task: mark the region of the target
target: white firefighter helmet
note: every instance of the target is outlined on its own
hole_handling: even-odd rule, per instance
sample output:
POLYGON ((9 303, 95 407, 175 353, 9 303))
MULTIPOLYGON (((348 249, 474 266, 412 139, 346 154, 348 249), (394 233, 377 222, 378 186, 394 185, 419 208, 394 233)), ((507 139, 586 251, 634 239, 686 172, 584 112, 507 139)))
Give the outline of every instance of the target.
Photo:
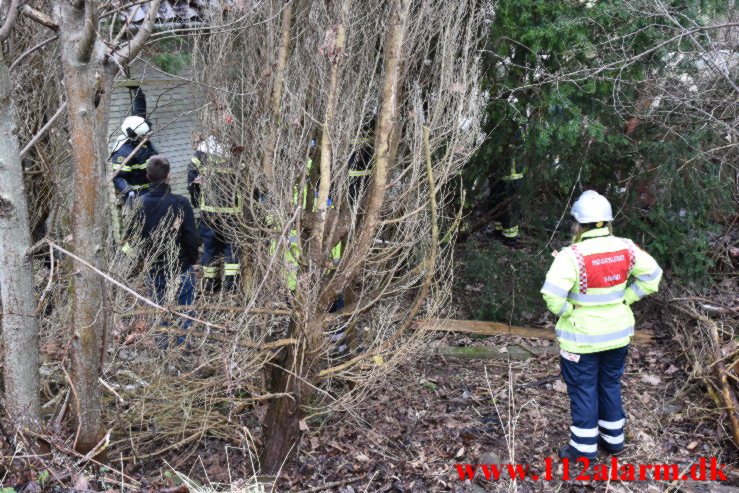
POLYGON ((121 126, 122 132, 125 137, 133 139, 139 138, 150 131, 150 128, 145 119, 139 116, 127 116, 124 120, 121 126))
POLYGON ((574 204, 571 211, 572 216, 576 219, 578 223, 583 224, 603 222, 609 222, 613 220, 612 209, 608 200, 603 196, 592 190, 587 190, 582 194, 574 204))
POLYGON ((218 141, 215 137, 211 135, 204 141, 198 146, 198 151, 215 157, 224 158, 226 157, 226 148, 221 144, 218 141))

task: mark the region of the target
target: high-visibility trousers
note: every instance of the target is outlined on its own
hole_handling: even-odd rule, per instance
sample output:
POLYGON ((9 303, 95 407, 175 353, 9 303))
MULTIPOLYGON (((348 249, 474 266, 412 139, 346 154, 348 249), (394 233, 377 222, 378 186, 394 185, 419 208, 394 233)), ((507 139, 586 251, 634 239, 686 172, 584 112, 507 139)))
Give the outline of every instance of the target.
POLYGON ((592 458, 596 457, 598 444, 611 451, 617 451, 624 447, 624 433, 625 415, 622 404, 621 387, 621 378, 624 372, 625 360, 628 350, 628 345, 619 348, 593 353, 575 355, 561 351, 560 364, 562 375, 567 385, 571 409, 571 418, 569 450, 573 456, 592 458))

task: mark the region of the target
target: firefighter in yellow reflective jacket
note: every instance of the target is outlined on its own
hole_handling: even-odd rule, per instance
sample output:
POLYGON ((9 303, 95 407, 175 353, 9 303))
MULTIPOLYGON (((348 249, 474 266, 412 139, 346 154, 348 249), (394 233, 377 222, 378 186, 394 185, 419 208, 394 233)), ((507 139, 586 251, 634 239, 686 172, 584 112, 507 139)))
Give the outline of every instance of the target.
POLYGON ((239 175, 245 164, 228 158, 229 151, 211 135, 207 140, 200 144, 191 161, 188 171, 188 187, 194 207, 199 207, 201 212, 199 233, 203 239, 204 247, 202 262, 206 289, 212 290, 219 275, 218 262, 220 257, 224 257, 224 284, 226 289, 233 290, 238 286, 237 280, 241 269, 238 249, 229 238, 228 230, 234 227, 237 215, 242 213, 242 198, 239 192, 239 175))
POLYGON ((522 141, 522 133, 519 128, 513 135, 513 155, 510 159, 510 166, 506 160, 502 175, 492 177, 496 180, 492 183, 490 199, 491 207, 501 207, 492 217, 496 237, 502 241, 504 245, 513 248, 518 248, 520 212, 521 207, 520 196, 525 170, 517 162, 517 156, 521 157, 520 149, 522 141))
POLYGON ((620 381, 630 340, 634 332, 634 317, 629 305, 658 290, 662 271, 654 259, 630 240, 612 235, 612 212, 609 200, 593 191, 585 191, 573 206, 572 213, 576 221, 574 243, 557 254, 541 290, 549 310, 560 317, 556 326, 556 333, 560 348, 560 367, 571 401, 572 426, 570 443, 559 450, 560 458, 596 457, 598 445, 606 452, 617 455, 623 450, 625 416, 622 405, 620 381))
MULTIPOLYGON (((284 275, 288 289, 294 291, 297 286, 297 273, 299 269, 300 248, 297 230, 292 229, 289 234, 289 246, 285 251, 285 271, 284 275)), ((307 196, 309 188, 307 183, 301 192, 298 185, 295 186, 293 201, 293 205, 301 204, 303 208, 307 208, 307 196)), ((331 253, 334 263, 338 263, 341 258, 342 245, 339 243, 332 248, 331 253)), ((309 174, 312 167, 312 158, 309 158, 306 164, 306 173, 309 174)), ((333 206, 332 199, 328 198, 327 205, 330 209, 333 206)), ((272 253, 276 247, 276 242, 273 240, 271 247, 272 253)), ((315 141, 311 141, 311 155, 315 145, 315 141)), ((271 217, 267 220, 271 223, 271 217)), ((313 208, 315 213, 315 202, 313 208)), ((343 301, 342 304, 339 308, 343 307, 343 301)))

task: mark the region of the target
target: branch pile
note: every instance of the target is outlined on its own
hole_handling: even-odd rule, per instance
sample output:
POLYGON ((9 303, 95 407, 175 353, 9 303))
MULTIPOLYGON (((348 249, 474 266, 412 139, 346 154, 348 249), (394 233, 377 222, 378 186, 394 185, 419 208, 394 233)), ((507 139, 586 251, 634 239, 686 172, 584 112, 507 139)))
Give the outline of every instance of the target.
POLYGON ((704 384, 708 395, 715 404, 714 416, 734 446, 739 448, 739 402, 736 397, 739 392, 739 334, 737 330, 737 320, 739 316, 739 305, 729 295, 727 304, 715 302, 700 298, 673 298, 670 302, 672 325, 676 334, 674 339, 680 343, 683 353, 691 368, 690 377, 704 384))

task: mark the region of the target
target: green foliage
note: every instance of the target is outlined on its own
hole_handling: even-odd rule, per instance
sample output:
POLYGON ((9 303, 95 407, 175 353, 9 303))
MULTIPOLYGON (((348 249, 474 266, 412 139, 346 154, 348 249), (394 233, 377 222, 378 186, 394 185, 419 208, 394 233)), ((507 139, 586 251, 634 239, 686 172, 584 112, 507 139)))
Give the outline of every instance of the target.
POLYGON ((177 53, 161 53, 152 56, 151 61, 159 68, 165 72, 177 75, 183 68, 191 63, 191 57, 189 54, 177 53))
POLYGON ((458 287, 464 289, 464 284, 473 283, 481 283, 481 290, 474 304, 475 310, 473 314, 474 318, 521 325, 528 323, 542 312, 542 299, 539 293, 549 266, 548 256, 544 255, 545 261, 533 255, 527 250, 510 250, 498 242, 479 244, 468 242, 463 245, 461 254, 464 265, 462 272, 463 285, 458 287))
MULTIPOLYGON (((528 237, 543 232, 543 225, 554 226, 562 215, 571 194, 578 195, 583 189, 592 188, 608 196, 617 212, 616 233, 631 236, 685 283, 702 283, 711 265, 708 253, 711 235, 717 230, 716 217, 727 211, 731 179, 720 180, 718 168, 703 158, 702 150, 722 145, 718 137, 707 132, 704 123, 687 115, 669 125, 679 130, 679 137, 659 126, 642 122, 626 131, 626 126, 650 89, 644 79, 667 74, 669 55, 690 40, 674 41, 626 65, 609 63, 639 54, 674 36, 673 21, 658 16, 636 15, 638 4, 615 0, 600 0, 593 2, 546 0, 499 0, 490 29, 486 61, 485 86, 492 96, 487 106, 483 126, 488 136, 463 173, 469 199, 483 201, 490 187, 515 165, 518 171, 526 169, 521 207, 528 237), (655 201, 646 205, 636 192, 637 186, 648 189, 655 201), (595 74, 587 71, 604 66, 595 74)), ((668 5, 681 12, 680 23, 703 22, 702 16, 716 14, 712 8, 696 0, 672 0, 668 5)), ((491 288, 480 310, 497 319, 505 320, 507 306, 499 296, 510 296, 510 287, 500 282, 498 288, 491 288), (509 294, 494 295, 494 289, 501 289, 509 294)), ((485 252, 478 261, 469 262, 492 275, 495 259, 485 252)), ((679 70, 685 72, 696 71, 690 60, 684 60, 679 70)), ((503 266, 498 266, 497 275, 501 276, 503 266)))
POLYGON ((652 157, 655 163, 659 163, 649 181, 661 184, 650 192, 654 194, 654 205, 646 209, 629 211, 628 220, 620 229, 623 233, 636 239, 664 266, 681 279, 701 284, 708 280, 708 273, 713 264, 707 254, 711 240, 720 230, 715 217, 731 212, 732 202, 729 183, 722 178, 720 166, 705 160, 698 154, 691 159, 684 158, 691 154, 691 148, 700 144, 701 138, 710 138, 710 135, 697 135, 692 141, 676 140, 661 142, 657 141, 644 144, 644 153, 652 157))
POLYGON ((154 47, 154 52, 150 58, 153 64, 165 72, 176 75, 180 73, 180 71, 191 63, 191 56, 189 48, 184 39, 175 37, 157 42, 154 47))
MULTIPOLYGON (((602 74, 573 82, 539 85, 537 81, 543 73, 553 76, 578 70, 598 67, 608 62, 600 43, 607 37, 642 30, 639 35, 629 42, 627 54, 637 53, 652 45, 660 35, 659 29, 651 26, 653 19, 628 16, 621 1, 598 1, 593 8, 587 8, 584 3, 543 0, 502 0, 497 4, 496 17, 490 29, 491 51, 497 55, 489 58, 487 65, 487 86, 502 97, 489 102, 485 122, 488 138, 469 168, 466 181, 474 188, 482 184, 481 178, 499 176, 514 158, 518 166, 526 168, 542 182, 554 180, 560 193, 569 190, 578 177, 602 183, 612 179, 614 173, 604 173, 604 169, 624 167, 624 156, 631 154, 629 139, 623 136, 624 118, 612 108, 617 79, 633 82, 641 80, 644 72, 658 70, 662 63, 652 55, 621 70, 604 70, 602 74)), ((619 97, 636 99, 636 85, 618 86, 619 97)))

